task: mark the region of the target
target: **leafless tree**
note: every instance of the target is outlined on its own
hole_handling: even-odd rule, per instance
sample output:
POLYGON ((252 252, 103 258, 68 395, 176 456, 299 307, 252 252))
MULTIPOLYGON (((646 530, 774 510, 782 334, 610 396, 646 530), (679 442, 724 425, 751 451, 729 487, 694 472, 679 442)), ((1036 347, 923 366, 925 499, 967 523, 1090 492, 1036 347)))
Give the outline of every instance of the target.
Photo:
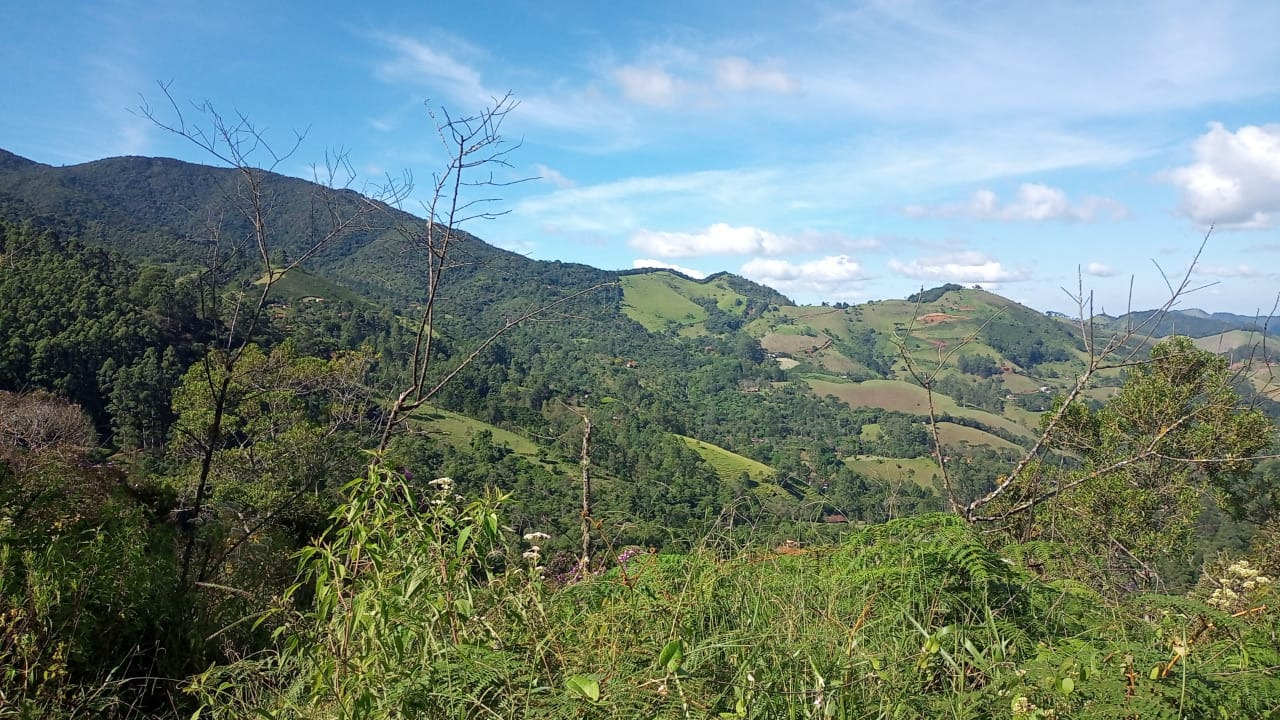
POLYGON ((425 269, 424 292, 415 326, 414 343, 408 362, 408 378, 386 412, 378 449, 384 451, 397 431, 410 415, 435 395, 503 335, 515 327, 554 308, 613 283, 602 283, 542 305, 533 305, 517 315, 507 318, 497 329, 480 341, 447 372, 434 377, 429 372, 437 350, 437 314, 442 296, 442 284, 450 271, 469 259, 455 257, 455 249, 462 236, 461 226, 476 220, 493 219, 509 211, 493 209, 501 188, 524 182, 529 178, 506 180, 496 177, 494 170, 510 168, 509 155, 520 147, 520 143, 508 141, 501 132, 505 119, 519 105, 510 92, 475 114, 455 118, 446 110, 428 109, 448 162, 433 177, 433 182, 423 207, 424 221, 398 227, 403 239, 425 269))
MULTIPOLYGON (((246 230, 228 235, 229 219, 216 211, 207 219, 203 264, 199 276, 201 310, 217 333, 216 347, 204 357, 202 369, 212 403, 211 418, 196 438, 200 456, 192 503, 179 516, 193 520, 201 515, 210 494, 212 464, 224 434, 223 423, 236 367, 260 330, 272 291, 281 279, 311 259, 335 241, 365 227, 367 221, 385 207, 384 201, 397 201, 395 186, 387 196, 370 198, 359 194, 338 192, 349 188, 356 177, 344 153, 327 155, 325 168, 314 173, 316 181, 311 210, 320 220, 318 232, 282 260, 274 190, 279 179, 276 172, 297 153, 306 133, 296 133, 286 147, 278 148, 248 116, 238 111, 227 117, 208 101, 185 107, 172 95, 169 83, 159 86, 165 102, 161 108, 154 108, 144 99, 137 112, 160 128, 186 140, 217 163, 232 170, 236 181, 221 189, 224 204, 246 230), (242 280, 237 287, 228 287, 237 262, 244 257, 255 259, 258 281, 242 280)), ((189 583, 197 539, 194 523, 188 522, 182 527, 186 536, 181 565, 181 583, 189 583)))

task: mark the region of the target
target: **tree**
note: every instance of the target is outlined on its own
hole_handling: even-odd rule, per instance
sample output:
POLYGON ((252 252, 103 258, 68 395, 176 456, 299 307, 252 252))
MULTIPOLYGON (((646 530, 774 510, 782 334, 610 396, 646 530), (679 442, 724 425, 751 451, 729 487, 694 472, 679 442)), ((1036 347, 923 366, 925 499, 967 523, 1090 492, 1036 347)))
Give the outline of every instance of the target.
MULTIPOLYGON (((144 101, 139 113, 161 128, 188 141, 214 159, 234 171, 235 184, 222 189, 224 202, 237 214, 235 227, 244 232, 226 232, 221 216, 210 221, 202 253, 206 262, 198 275, 200 311, 217 337, 216 350, 205 354, 198 374, 208 391, 210 411, 204 424, 187 435, 198 449, 200 459, 190 506, 179 514, 185 518, 200 518, 210 493, 214 458, 225 443, 224 420, 239 366, 261 329, 271 291, 283 277, 336 241, 362 226, 381 206, 379 200, 398 201, 400 188, 393 185, 370 197, 340 191, 349 188, 355 176, 344 154, 329 157, 324 174, 316 173, 317 190, 308 220, 318 230, 300 247, 288 253, 276 243, 278 219, 270 188, 274 172, 295 154, 305 135, 297 134, 288 149, 277 150, 262 131, 242 112, 226 118, 208 101, 195 106, 197 121, 189 121, 166 84, 160 86, 170 110, 165 118, 144 101)), ((181 566, 181 585, 189 582, 198 541, 196 525, 184 525, 185 540, 181 566)))
MULTIPOLYGON (((1174 283, 1164 276, 1170 293, 1163 306, 1105 338, 1096 333, 1091 295, 1084 293, 1082 273, 1078 291, 1072 296, 1078 306, 1079 340, 1086 366, 1066 393, 1042 416, 1040 436, 1007 474, 1000 475, 974 497, 969 480, 962 499, 939 452, 943 488, 952 509, 970 522, 991 524, 1021 540, 1037 537, 1064 539, 1090 554, 1107 558, 1108 569, 1155 577, 1149 561, 1157 554, 1176 549, 1190 553, 1188 538, 1206 493, 1219 498, 1235 489, 1274 440, 1275 426, 1259 411, 1245 404, 1234 390, 1226 359, 1197 349, 1187 338, 1171 338, 1153 345, 1160 323, 1179 299, 1192 291, 1190 277, 1209 238, 1208 233, 1180 282, 1174 283), (1106 379, 1101 373, 1128 374, 1119 395, 1099 408, 1084 392, 1106 379)), ((937 369, 927 373, 910 354, 907 335, 894 337, 901 359, 929 397, 929 416, 937 436, 933 394, 940 371, 976 334, 938 355, 937 369)), ((999 312, 981 327, 1017 345, 1016 323, 999 321, 999 312)))
MULTIPOLYGON (((429 198, 423 206, 425 221, 397 228, 414 259, 424 270, 424 297, 420 300, 410 356, 407 360, 408 374, 386 412, 378 450, 383 452, 411 413, 425 404, 504 334, 519 325, 556 307, 616 282, 610 281, 540 305, 536 304, 506 319, 499 327, 465 353, 460 353, 447 371, 433 375, 433 362, 439 358, 440 347, 437 317, 445 279, 470 259, 456 256, 458 247, 466 237, 460 226, 476 220, 491 219, 506 213, 487 209, 498 199, 487 194, 491 190, 523 182, 524 178, 505 181, 495 178, 492 170, 509 167, 508 155, 520 147, 502 136, 502 126, 507 116, 519 105, 510 92, 475 114, 454 118, 444 109, 431 113, 447 162, 434 176, 429 198)), ((408 194, 402 189, 394 194, 400 200, 408 194)))
POLYGON ((1060 417, 1046 447, 1059 456, 1042 456, 1018 482, 986 503, 980 520, 1005 519, 1024 513, 1036 520, 1023 522, 1024 535, 1054 535, 1106 554, 1114 567, 1143 568, 1160 554, 1190 554, 1192 533, 1206 493, 1227 494, 1249 475, 1256 456, 1270 446, 1276 428, 1259 410, 1246 407, 1230 386, 1231 377, 1226 359, 1196 348, 1187 337, 1171 337, 1152 348, 1150 360, 1134 366, 1119 394, 1097 410, 1078 398, 1067 404, 1062 398, 1045 419, 1060 417))

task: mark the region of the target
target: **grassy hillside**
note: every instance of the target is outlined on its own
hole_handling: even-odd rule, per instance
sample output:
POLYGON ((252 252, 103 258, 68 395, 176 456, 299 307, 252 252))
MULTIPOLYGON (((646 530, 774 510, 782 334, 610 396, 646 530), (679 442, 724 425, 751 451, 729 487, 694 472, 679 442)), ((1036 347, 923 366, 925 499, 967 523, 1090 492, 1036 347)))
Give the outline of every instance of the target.
MULTIPOLYGON (((842 382, 806 377, 807 384, 820 396, 831 395, 852 407, 874 407, 914 414, 928 414, 928 400, 926 391, 917 385, 898 380, 871 380, 860 382, 842 382)), ((949 396, 934 393, 934 405, 937 413, 970 418, 991 427, 1000 429, 1019 436, 1030 436, 1030 428, 1019 424, 1006 417, 978 409, 960 406, 949 396)))
POLYGON ((621 281, 624 293, 623 310, 627 316, 639 323, 651 332, 660 332, 672 325, 683 328, 696 325, 706 320, 707 314, 703 308, 689 299, 692 289, 697 284, 670 273, 656 272, 624 276, 621 281))
POLYGON ((1263 339, 1262 334, 1255 331, 1236 329, 1195 339, 1194 343, 1197 348, 1216 353, 1229 353, 1239 348, 1261 346, 1263 339))
POLYGON ((786 301, 775 292, 739 278, 722 274, 698 281, 665 270, 645 271, 620 275, 620 283, 623 291, 622 311, 651 332, 662 332, 676 328, 685 337, 736 328, 749 315, 760 315, 764 308, 780 299, 786 301), (707 322, 710 319, 721 319, 722 325, 708 328, 707 322), (727 328, 722 324, 726 320, 734 324, 734 328, 727 328))
POLYGON ((1023 452, 1023 448, 1009 441, 978 429, 947 422, 939 422, 938 427, 938 432, 944 446, 950 450, 957 450, 965 446, 987 446, 1000 450, 1006 450, 1019 453, 1023 452))
POLYGON ((936 489, 941 479, 936 462, 930 457, 908 458, 890 458, 868 455, 860 455, 844 459, 844 463, 851 469, 865 476, 896 485, 911 483, 929 489, 936 489))
POLYGON ((469 447, 474 439, 482 432, 489 432, 495 444, 507 447, 516 453, 532 460, 538 457, 538 447, 533 441, 510 431, 443 409, 429 406, 420 409, 412 418, 420 428, 454 446, 463 449, 469 447))
POLYGON ((745 472, 752 480, 759 481, 769 479, 776 475, 774 469, 758 461, 734 453, 716 445, 678 434, 677 437, 697 452, 714 468, 722 480, 735 481, 745 472))

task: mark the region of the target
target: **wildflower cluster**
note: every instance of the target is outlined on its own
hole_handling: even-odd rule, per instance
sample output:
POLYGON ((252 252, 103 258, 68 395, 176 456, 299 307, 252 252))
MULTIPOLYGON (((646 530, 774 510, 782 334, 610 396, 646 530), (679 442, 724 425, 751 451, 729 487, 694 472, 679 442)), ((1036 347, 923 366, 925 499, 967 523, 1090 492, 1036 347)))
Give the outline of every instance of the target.
POLYGON ((522 558, 526 560, 533 569, 535 573, 540 573, 546 569, 540 563, 542 556, 541 547, 538 543, 544 542, 550 538, 550 535, 542 532, 531 532, 523 535, 523 540, 531 546, 522 553, 522 558))
POLYGON ((1272 582, 1271 578, 1264 576, 1246 560, 1238 560, 1225 569, 1223 577, 1217 578, 1218 587, 1214 589, 1207 601, 1208 604, 1228 612, 1240 611, 1247 608, 1251 596, 1256 595, 1258 591, 1265 590, 1272 582))

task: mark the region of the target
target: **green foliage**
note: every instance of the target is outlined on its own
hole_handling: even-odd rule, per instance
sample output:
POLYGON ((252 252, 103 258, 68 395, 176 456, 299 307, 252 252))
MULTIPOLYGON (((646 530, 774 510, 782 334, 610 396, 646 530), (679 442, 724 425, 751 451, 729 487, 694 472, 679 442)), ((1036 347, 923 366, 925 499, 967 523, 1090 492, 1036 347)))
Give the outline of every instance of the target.
POLYGON ((625 553, 613 569, 557 586, 539 573, 537 547, 518 560, 490 501, 458 506, 440 481, 419 500, 414 487, 392 474, 377 470, 349 486, 350 500, 335 517, 334 531, 301 555, 314 610, 293 613, 268 657, 209 669, 190 688, 206 703, 200 716, 297 718, 486 717, 820 718, 825 717, 1266 717, 1275 712, 1277 652, 1270 638, 1280 622, 1272 609, 1237 618, 1188 597, 1147 595, 1115 605, 1079 585, 1044 583, 1020 565, 1045 549, 1013 547, 998 555, 955 515, 930 515, 859 529, 835 546, 718 555, 703 548, 684 556, 625 553))
POLYGON ((1206 491, 1229 496, 1244 488, 1254 462, 1249 459, 1270 445, 1275 427, 1261 412, 1244 407, 1230 386, 1226 359, 1195 348, 1187 337, 1173 337, 1154 346, 1150 361, 1133 368, 1120 392, 1099 410, 1078 402, 1065 409, 1059 429, 1049 438, 1053 446, 1080 460, 1080 464, 1044 465, 1033 475, 1040 485, 1022 491, 1035 494, 1057 487, 1061 493, 1040 522, 1080 544, 1113 559, 1120 567, 1138 566, 1167 554, 1190 553, 1191 535, 1206 491))
POLYGON ((987 355, 979 353, 960 353, 955 360, 959 370, 964 373, 976 375, 985 378, 998 375, 1001 371, 994 359, 987 355))
POLYGON ((1035 313, 1023 311, 1002 313, 993 317, 982 331, 982 340, 996 350, 1009 361, 1026 369, 1045 363, 1071 359, 1071 350, 1080 348, 1081 341, 1064 325, 1035 313))
POLYGON ((924 290, 910 295, 906 298, 907 302, 914 303, 925 304, 935 302, 948 292, 965 289, 960 285, 949 283, 928 290, 924 290))
POLYGON ((190 670, 179 653, 153 654, 156 648, 169 646, 182 611, 173 594, 176 565, 169 533, 133 497, 118 470, 103 466, 83 466, 47 457, 21 463, 0 461, 0 699, 0 717, 120 717, 155 704, 170 689, 143 677, 179 677, 190 670))
POLYGON ((182 368, 192 357, 191 341, 200 336, 194 292, 160 268, 137 269, 117 255, 48 233, 0 223, 0 256, 4 265, 0 277, 0 390, 43 388, 74 401, 88 412, 103 435, 114 432, 116 442, 126 448, 158 449, 172 420, 167 410, 168 394, 182 368))

